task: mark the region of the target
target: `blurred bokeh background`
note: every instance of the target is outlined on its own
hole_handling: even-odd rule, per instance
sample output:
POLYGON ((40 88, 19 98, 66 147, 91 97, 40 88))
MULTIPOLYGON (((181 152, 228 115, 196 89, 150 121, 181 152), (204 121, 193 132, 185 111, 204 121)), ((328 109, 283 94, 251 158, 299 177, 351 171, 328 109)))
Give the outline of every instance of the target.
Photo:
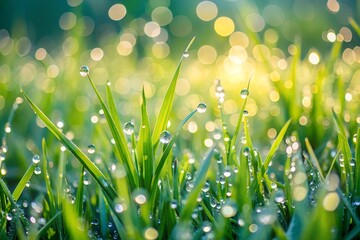
MULTIPOLYGON (((140 113, 139 100, 143 85, 149 100, 149 113, 153 124, 170 80, 187 44, 195 35, 196 39, 184 61, 177 88, 171 130, 200 102, 205 102, 209 109, 206 115, 197 116, 185 126, 184 139, 194 139, 203 147, 209 147, 217 140, 212 137, 221 126, 215 93, 215 80, 220 79, 225 91, 225 98, 222 108, 226 121, 232 130, 236 124, 243 101, 239 94, 252 75, 249 98, 247 104, 254 141, 260 146, 268 146, 286 120, 291 118, 300 131, 300 136, 308 136, 314 145, 320 147, 320 141, 332 130, 331 113, 332 108, 354 129, 360 122, 359 104, 360 80, 360 57, 359 36, 350 24, 349 19, 360 21, 360 0, 326 0, 316 1, 304 0, 210 1, 156 0, 106 1, 86 0, 48 1, 42 0, 24 1, 0 1, 0 126, 6 128, 11 110, 17 97, 21 97, 20 88, 24 89, 50 118, 82 146, 87 146, 94 131, 94 125, 101 121, 100 107, 88 81, 79 75, 80 65, 88 65, 93 79, 103 94, 107 80, 111 81, 123 123, 133 120, 138 130, 140 113)), ((42 137, 48 134, 27 105, 22 104, 14 115, 7 143, 12 146, 7 154, 22 160, 26 166, 26 156, 37 151, 42 137)), ((3 130, 0 136, 7 136, 3 130)))

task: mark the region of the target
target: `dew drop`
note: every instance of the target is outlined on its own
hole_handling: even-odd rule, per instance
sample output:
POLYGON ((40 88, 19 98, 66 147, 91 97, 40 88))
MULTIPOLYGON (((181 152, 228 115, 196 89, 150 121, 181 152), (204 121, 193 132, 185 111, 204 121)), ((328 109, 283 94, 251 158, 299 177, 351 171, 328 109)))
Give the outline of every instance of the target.
POLYGON ((357 143, 357 134, 354 134, 353 137, 353 142, 356 143, 357 143))
POLYGON ((243 110, 243 116, 245 116, 245 117, 249 115, 249 114, 248 110, 244 109, 246 110, 243 110))
POLYGON ((196 110, 198 111, 196 112, 202 113, 206 112, 207 108, 207 107, 205 103, 199 103, 196 110))
POLYGON ((212 230, 212 226, 210 222, 208 221, 204 221, 202 227, 203 232, 207 233, 211 231, 212 230))
POLYGON ((6 215, 6 219, 9 221, 10 221, 14 218, 13 217, 11 213, 7 213, 6 215))
POLYGON ((40 162, 40 158, 39 155, 35 154, 32 159, 32 161, 34 164, 38 164, 40 162))
POLYGON ((89 145, 88 146, 87 152, 90 154, 94 154, 95 152, 95 145, 91 144, 89 145))
POLYGON ((89 67, 85 65, 84 65, 80 67, 80 75, 83 77, 87 76, 89 73, 89 67))
POLYGON ((226 167, 223 174, 225 174, 223 175, 227 178, 231 176, 231 170, 229 166, 226 166, 226 167))
POLYGON ((277 190, 275 193, 275 199, 274 197, 275 202, 279 203, 283 203, 285 200, 285 195, 283 191, 281 190, 277 190))
POLYGON ((170 203, 170 208, 172 209, 176 209, 177 207, 177 201, 176 200, 172 200, 170 203))
POLYGON ((124 128, 124 132, 126 135, 130 135, 134 133, 134 126, 131 122, 127 122, 126 124, 125 122, 124 128))
POLYGON ((38 165, 36 168, 35 166, 34 173, 34 174, 38 175, 41 174, 41 169, 38 165))
POLYGON ((171 141, 172 137, 172 136, 169 131, 165 130, 160 134, 160 142, 164 144, 168 144, 171 141))
POLYGON ((242 99, 244 99, 248 97, 249 93, 250 92, 246 89, 242 89, 240 92, 240 95, 242 99))
POLYGON ((25 185, 26 187, 30 187, 31 185, 31 181, 27 181, 25 185))
POLYGON ((250 148, 248 147, 244 147, 243 151, 243 155, 245 156, 249 156, 250 152, 250 148))
POLYGON ((204 184, 203 188, 202 186, 202 191, 206 193, 207 192, 210 190, 210 186, 209 182, 206 181, 204 184))
POLYGON ((183 57, 185 57, 186 58, 190 56, 188 55, 190 55, 188 51, 184 51, 183 53, 183 57))
POLYGON ((12 130, 9 122, 6 122, 5 125, 4 129, 6 133, 10 133, 11 131, 12 130))

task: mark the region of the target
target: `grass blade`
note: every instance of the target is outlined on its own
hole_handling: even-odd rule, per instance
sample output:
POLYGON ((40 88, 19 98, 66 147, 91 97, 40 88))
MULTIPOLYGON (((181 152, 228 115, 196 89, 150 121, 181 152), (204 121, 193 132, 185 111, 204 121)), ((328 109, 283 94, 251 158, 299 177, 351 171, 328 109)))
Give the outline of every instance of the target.
POLYGON ((147 190, 150 190, 151 183, 153 175, 153 167, 154 159, 152 145, 150 129, 150 125, 147 110, 145 92, 143 88, 142 95, 142 99, 141 112, 142 120, 141 127, 139 135, 139 139, 136 150, 137 150, 137 155, 140 167, 140 174, 143 178, 142 179, 147 190))
POLYGON ((349 17, 349 22, 352 27, 356 32, 360 37, 360 27, 355 20, 351 17, 349 17))
MULTIPOLYGON (((119 154, 120 154, 122 163, 125 165, 129 182, 133 189, 137 185, 135 179, 133 175, 135 172, 134 164, 131 157, 128 146, 127 147, 127 142, 123 133, 119 131, 115 122, 113 115, 117 115, 115 105, 112 97, 108 96, 109 103, 113 111, 112 113, 110 112, 92 80, 90 76, 91 75, 87 75, 91 85, 93 89, 97 96, 104 113, 106 119, 112 135, 115 141, 116 146, 119 154)), ((109 94, 111 93, 110 89, 106 92, 109 94)))
POLYGON ((55 204, 56 206, 55 200, 52 189, 51 184, 50 176, 49 175, 47 165, 47 151, 45 139, 42 139, 42 143, 43 159, 43 171, 46 187, 47 194, 49 198, 50 209, 51 215, 55 215, 56 209, 55 204))
POLYGON ((16 202, 19 198, 21 194, 25 188, 26 187, 26 183, 30 180, 33 174, 34 170, 36 166, 36 164, 32 163, 27 170, 21 179, 17 186, 13 192, 12 196, 16 202))
POLYGON ((286 132, 291 122, 291 119, 287 121, 280 131, 272 145, 270 149, 268 154, 267 154, 266 158, 262 167, 262 174, 264 174, 267 170, 270 163, 275 153, 283 139, 286 132))
POLYGON ((29 103, 31 107, 37 115, 43 122, 46 126, 61 143, 79 160, 99 184, 104 192, 108 195, 109 198, 113 200, 118 197, 117 194, 106 178, 102 173, 90 159, 80 150, 78 146, 77 146, 63 134, 47 117, 36 105, 27 95, 25 92, 23 92, 24 96, 29 103))
POLYGON ((310 160, 312 164, 319 173, 322 181, 326 180, 325 179, 320 166, 318 160, 310 143, 308 139, 309 138, 305 138, 305 144, 307 149, 310 156, 310 160))
POLYGON ((355 167, 354 180, 355 186, 354 190, 355 192, 355 196, 360 197, 360 128, 358 128, 357 133, 356 143, 355 156, 355 167))
POLYGON ((151 189, 151 199, 150 203, 154 203, 154 199, 156 195, 156 191, 158 186, 158 181, 160 177, 162 170, 165 164, 165 162, 168 157, 178 135, 181 129, 185 124, 197 111, 198 110, 193 110, 180 124, 174 134, 172 139, 171 140, 167 145, 160 159, 156 168, 154 176, 152 180, 151 189))
POLYGON ((214 148, 212 148, 206 155, 206 156, 202 162, 196 175, 194 178, 194 186, 192 190, 189 194, 187 198, 187 201, 181 212, 179 221, 182 222, 189 220, 191 216, 191 214, 198 203, 196 199, 197 199, 206 180, 207 173, 210 166, 210 165, 214 150, 214 148))
POLYGON ((84 183, 84 166, 81 167, 81 168, 79 180, 77 192, 75 204, 75 211, 78 217, 79 217, 82 215, 83 207, 83 201, 84 183))
MULTIPOLYGON (((161 109, 157 118, 154 128, 152 136, 152 141, 154 145, 154 150, 157 146, 159 141, 159 137, 162 131, 166 129, 170 115, 173 103, 176 86, 183 59, 183 56, 182 56, 177 67, 174 75, 169 86, 162 104, 161 109)), ((195 39, 195 36, 189 43, 187 47, 186 48, 185 52, 187 52, 190 47, 195 39)))
POLYGON ((60 215, 61 217, 62 212, 58 212, 48 221, 47 221, 46 225, 43 226, 39 231, 36 236, 36 239, 41 239, 42 235, 52 226, 54 222, 56 222, 57 219, 60 215))

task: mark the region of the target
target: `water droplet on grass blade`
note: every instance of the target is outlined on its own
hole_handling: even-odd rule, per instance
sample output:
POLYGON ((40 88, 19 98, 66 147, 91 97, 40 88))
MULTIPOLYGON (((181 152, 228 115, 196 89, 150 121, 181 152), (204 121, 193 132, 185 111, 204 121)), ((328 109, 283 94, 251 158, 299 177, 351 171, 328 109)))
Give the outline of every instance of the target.
POLYGON ((199 103, 196 110, 198 111, 196 112, 202 113, 206 112, 207 108, 207 107, 205 103, 199 103))
POLYGON ((90 154, 94 154, 96 149, 95 146, 96 145, 90 144, 88 147, 87 152, 90 154))
POLYGON ((176 209, 177 207, 177 201, 176 200, 172 200, 170 203, 170 208, 172 209, 176 209))
POLYGON ((35 166, 34 173, 34 174, 38 175, 41 174, 41 169, 38 165, 36 168, 35 166))
POLYGON ((210 186, 209 182, 206 181, 204 184, 203 188, 202 186, 202 191, 206 193, 207 192, 210 190, 210 186))
POLYGON ((10 133, 11 131, 12 130, 9 122, 6 122, 5 125, 4 129, 6 133, 10 133))
POLYGON ((245 116, 245 117, 249 115, 249 114, 248 110, 244 109, 246 110, 243 110, 243 116, 245 116))
POLYGON ((285 195, 283 191, 281 190, 277 190, 275 193, 275 199, 274 197, 275 202, 279 203, 283 203, 285 200, 285 195))
POLYGON ((354 134, 353 137, 353 142, 356 143, 357 143, 357 134, 354 134))
POLYGON ((250 92, 246 89, 242 89, 240 92, 240 95, 242 99, 244 99, 248 97, 249 93, 250 92))
POLYGON ((39 155, 35 154, 32 159, 32 161, 34 164, 38 164, 40 162, 40 158, 39 155))
POLYGON ((171 141, 172 137, 172 136, 169 131, 165 130, 160 134, 160 142, 164 144, 168 144, 171 141))
POLYGON ((87 76, 89 73, 89 67, 85 65, 84 65, 80 67, 80 75, 83 77, 87 76))
POLYGON ((124 132, 126 135, 130 135, 133 134, 134 130, 134 126, 131 122, 127 122, 126 124, 125 122, 124 128, 124 132))
POLYGON ((183 53, 183 57, 185 57, 186 58, 190 56, 188 55, 190 55, 188 51, 184 51, 183 53))
POLYGON ((212 224, 208 221, 204 221, 202 227, 203 232, 207 233, 211 231, 212 229, 212 224))

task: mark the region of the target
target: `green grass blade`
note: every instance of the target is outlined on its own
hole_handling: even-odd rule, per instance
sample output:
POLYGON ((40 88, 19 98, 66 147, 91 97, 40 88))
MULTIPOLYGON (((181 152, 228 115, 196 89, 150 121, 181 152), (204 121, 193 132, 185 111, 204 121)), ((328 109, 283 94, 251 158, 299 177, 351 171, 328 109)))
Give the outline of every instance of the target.
POLYGON ((338 116, 332 108, 332 110, 333 118, 339 133, 345 137, 346 137, 346 131, 344 126, 342 122, 339 118, 338 116))
POLYGON ((84 183, 84 166, 82 166, 81 169, 79 179, 77 192, 75 204, 75 210, 78 217, 79 217, 82 215, 83 207, 83 201, 84 183))
POLYGON ((360 37, 360 27, 356 21, 351 17, 349 17, 349 22, 352 27, 356 32, 360 37))
POLYGON ((351 174, 352 170, 351 164, 350 162, 352 157, 350 148, 349 144, 347 140, 342 134, 338 134, 339 144, 340 149, 344 157, 344 161, 345 169, 346 172, 345 177, 347 177, 348 175, 347 187, 346 193, 348 194, 347 190, 348 191, 353 192, 354 188, 353 179, 353 174, 351 174))
POLYGON ((355 156, 355 171, 354 175, 355 191, 355 196, 360 197, 360 128, 358 128, 357 133, 356 143, 355 156))
POLYGON ((308 139, 309 138, 305 138, 305 144, 307 149, 310 156, 310 160, 312 164, 319 173, 322 180, 323 181, 325 180, 320 166, 318 160, 312 147, 308 139))
MULTIPOLYGON (((104 100, 102 98, 90 76, 91 75, 87 75, 90 83, 93 89, 97 96, 104 113, 106 119, 112 135, 115 141, 115 145, 121 157, 122 162, 126 168, 129 182, 133 189, 137 185, 135 181, 134 175, 135 171, 134 164, 132 160, 130 152, 123 132, 120 132, 115 123, 113 115, 117 115, 115 105, 112 97, 110 95, 107 100, 110 100, 110 104, 113 110, 112 114, 105 104, 104 100)), ((108 93, 111 92, 109 88, 108 93)))
POLYGON ((51 219, 47 221, 46 225, 43 226, 39 231, 36 236, 36 239, 41 239, 42 235, 52 226, 55 221, 56 223, 57 218, 61 216, 62 212, 57 212, 51 219))
POLYGON ((264 174, 267 170, 270 163, 275 153, 283 139, 288 128, 291 122, 291 119, 287 121, 280 131, 272 145, 270 149, 268 154, 267 154, 266 158, 262 167, 262 174, 264 174))
POLYGON ((214 148, 212 148, 206 155, 206 156, 202 162, 196 175, 194 178, 194 186, 192 190, 187 197, 187 201, 180 214, 180 218, 179 221, 182 222, 189 220, 194 209, 198 203, 196 199, 197 199, 206 180, 207 173, 211 162, 214 150, 214 148))
POLYGON ((23 92, 24 96, 29 103, 31 107, 37 115, 43 122, 45 125, 53 134, 84 166, 94 178, 98 183, 104 192, 113 200, 117 198, 117 194, 106 178, 102 173, 90 159, 82 152, 78 146, 77 146, 62 133, 47 117, 36 105, 27 95, 27 94, 23 92))
POLYGON ((169 155, 175 142, 176 138, 178 135, 181 129, 185 124, 197 111, 198 110, 193 110, 180 124, 174 134, 172 139, 171 140, 167 145, 156 167, 155 172, 151 185, 151 200, 149 204, 154 203, 154 199, 156 195, 156 192, 158 185, 157 185, 163 168, 165 164, 165 162, 169 155))
MULTIPOLYGON (((168 123, 168 122, 172 108, 177 82, 179 75, 183 59, 183 56, 182 56, 177 67, 174 75, 167 91, 161 107, 161 109, 157 118, 154 128, 152 136, 152 141, 154 145, 154 149, 158 145, 160 133, 165 130, 168 123)), ((195 36, 190 42, 187 47, 185 51, 189 51, 188 50, 192 44, 195 39, 195 36)))
POLYGON ((26 187, 26 183, 30 180, 33 174, 34 170, 36 166, 36 164, 32 163, 27 170, 21 179, 17 186, 13 192, 12 196, 16 202, 19 198, 21 194, 25 188, 26 187))
POLYGON ((46 143, 45 139, 42 139, 42 144, 43 158, 42 163, 43 161, 43 171, 46 187, 47 194, 49 199, 50 209, 51 214, 54 215, 56 211, 55 206, 56 206, 55 199, 53 193, 53 191, 51 185, 51 180, 48 172, 47 163, 47 152, 46 143))
POLYGON ((137 152, 137 158, 139 162, 140 168, 140 174, 143 178, 145 189, 150 190, 151 183, 153 176, 153 168, 154 160, 151 137, 149 118, 148 117, 146 99, 144 90, 143 88, 142 94, 142 98, 141 113, 142 119, 141 126, 139 134, 139 140, 136 148, 137 152))

